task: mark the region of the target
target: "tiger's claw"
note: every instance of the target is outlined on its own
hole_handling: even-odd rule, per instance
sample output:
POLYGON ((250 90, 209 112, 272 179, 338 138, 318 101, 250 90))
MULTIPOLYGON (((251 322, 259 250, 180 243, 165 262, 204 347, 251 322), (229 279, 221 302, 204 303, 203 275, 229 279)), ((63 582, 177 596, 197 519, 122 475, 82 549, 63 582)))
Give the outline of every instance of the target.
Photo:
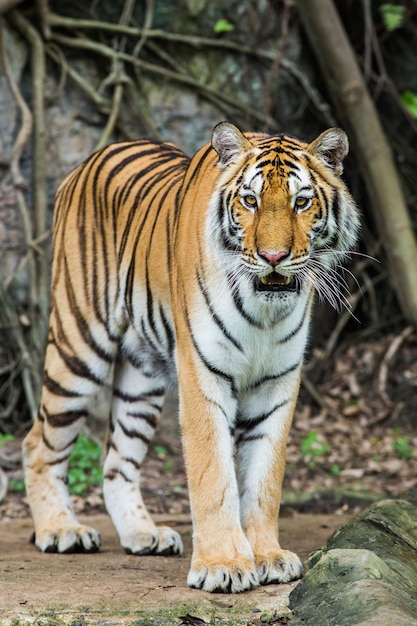
POLYGON ((93 528, 83 525, 79 525, 74 527, 67 527, 57 528, 53 530, 46 529, 40 532, 35 532, 32 538, 32 541, 40 551, 48 553, 93 553, 98 551, 101 545, 101 538, 100 533, 93 528))

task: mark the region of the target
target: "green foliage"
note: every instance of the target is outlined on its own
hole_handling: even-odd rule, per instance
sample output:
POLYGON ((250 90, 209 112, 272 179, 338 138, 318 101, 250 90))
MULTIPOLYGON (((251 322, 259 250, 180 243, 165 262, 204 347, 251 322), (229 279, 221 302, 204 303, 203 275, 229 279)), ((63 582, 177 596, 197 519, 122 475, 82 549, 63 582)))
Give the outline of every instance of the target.
POLYGON ((393 443, 393 448, 397 455, 399 459, 412 459, 414 451, 412 446, 411 446, 407 436, 399 436, 393 443))
MULTIPOLYGON (((101 448, 95 443, 90 440, 84 435, 80 435, 70 456, 69 463, 68 480, 70 492, 76 495, 84 496, 90 486, 96 486, 102 484, 102 471, 100 465, 101 448)), ((9 490, 20 493, 25 491, 25 486, 23 481, 11 479, 9 482, 9 490)), ((14 436, 0 434, 0 448, 8 441, 14 440, 14 436)))
POLYGON ((312 431, 301 439, 301 456, 305 458, 306 457, 311 457, 315 459, 322 456, 331 449, 329 444, 320 442, 317 431, 312 431))
POLYGON ((398 29, 403 25, 405 14, 405 7, 402 5, 390 3, 383 3, 379 8, 380 12, 382 16, 385 27, 388 31, 392 31, 398 29))
POLYGON ((0 432, 0 447, 2 447, 6 442, 14 440, 14 436, 9 434, 1 434, 0 432))
POLYGON ((168 450, 162 445, 158 445, 160 444, 156 445, 153 447, 155 453, 159 459, 164 460, 168 455, 168 450))
POLYGON ((402 94, 401 98, 403 103, 406 107, 411 115, 415 118, 417 119, 417 94, 414 93, 410 91, 406 91, 402 94))
MULTIPOLYGON (((320 441, 317 431, 312 431, 301 439, 301 444, 300 455, 307 464, 310 469, 315 469, 319 463, 323 461, 323 457, 330 449, 330 445, 321 441, 320 441)), ((338 475, 338 468, 334 465, 329 471, 334 475, 338 475)))
POLYGON ((11 479, 10 481, 9 479, 8 487, 11 492, 22 493, 26 492, 25 491, 25 484, 23 481, 11 479))
MULTIPOLYGON (((25 490, 25 485, 23 481, 18 480, 10 479, 8 483, 8 487, 10 491, 14 492, 23 493, 25 490)), ((16 438, 12 435, 8 434, 0 434, 0 447, 4 446, 8 441, 12 441, 16 438)))
POLYGON ((95 443, 88 439, 85 435, 81 434, 78 439, 70 456, 69 462, 68 481, 71 493, 82 496, 85 495, 89 487, 102 484, 102 471, 100 465, 101 448, 95 443))
POLYGON ((330 473, 335 477, 339 477, 341 473, 341 469, 337 464, 333 464, 330 468, 330 473))
POLYGON ((233 31, 235 27, 234 26, 234 25, 227 20, 223 18, 218 20, 215 24, 213 29, 215 34, 221 34, 227 32, 233 31))
POLYGON ((169 472, 173 469, 174 465, 173 461, 169 457, 169 451, 164 445, 158 444, 153 447, 153 451, 160 460, 165 461, 163 467, 163 472, 169 472))

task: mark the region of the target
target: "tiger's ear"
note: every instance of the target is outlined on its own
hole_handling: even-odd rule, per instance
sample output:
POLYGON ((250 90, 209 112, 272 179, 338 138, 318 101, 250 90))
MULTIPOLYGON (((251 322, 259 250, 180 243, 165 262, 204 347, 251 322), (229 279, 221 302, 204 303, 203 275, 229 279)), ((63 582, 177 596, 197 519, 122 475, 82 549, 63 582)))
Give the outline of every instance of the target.
POLYGON ((219 156, 218 166, 222 169, 234 161, 235 156, 243 152, 246 152, 252 148, 252 144, 241 132, 237 127, 227 122, 221 122, 215 126, 212 135, 212 146, 219 156))
POLYGON ((333 169, 337 175, 341 175, 343 171, 343 160, 349 152, 349 145, 347 136, 345 132, 339 128, 330 128, 329 130, 325 131, 321 134, 308 146, 307 150, 318 157, 333 169))

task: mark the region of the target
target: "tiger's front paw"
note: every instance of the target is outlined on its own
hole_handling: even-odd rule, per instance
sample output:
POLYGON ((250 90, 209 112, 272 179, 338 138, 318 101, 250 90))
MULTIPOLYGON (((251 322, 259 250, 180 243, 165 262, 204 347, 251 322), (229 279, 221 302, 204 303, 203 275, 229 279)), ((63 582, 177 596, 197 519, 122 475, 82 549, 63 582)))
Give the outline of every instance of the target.
POLYGON ((259 580, 254 561, 253 559, 245 557, 239 557, 235 559, 223 561, 210 560, 204 561, 200 559, 193 560, 192 565, 187 580, 188 585, 193 588, 215 593, 237 593, 249 590, 259 585, 259 580))
POLYGON ((301 561, 295 553, 287 550, 281 550, 277 552, 266 556, 257 556, 256 561, 257 568, 260 584, 264 585, 276 583, 287 583, 301 577, 303 573, 303 566, 301 561))
POLYGON ((93 528, 79 524, 75 525, 68 525, 49 528, 45 528, 41 530, 36 530, 32 538, 33 543, 43 552, 52 553, 93 553, 99 550, 101 543, 101 538, 99 533, 93 528))
POLYGON ((166 556, 183 554, 183 545, 180 535, 174 530, 166 526, 155 528, 153 532, 137 532, 121 537, 121 542, 126 553, 140 556, 151 555, 166 556))

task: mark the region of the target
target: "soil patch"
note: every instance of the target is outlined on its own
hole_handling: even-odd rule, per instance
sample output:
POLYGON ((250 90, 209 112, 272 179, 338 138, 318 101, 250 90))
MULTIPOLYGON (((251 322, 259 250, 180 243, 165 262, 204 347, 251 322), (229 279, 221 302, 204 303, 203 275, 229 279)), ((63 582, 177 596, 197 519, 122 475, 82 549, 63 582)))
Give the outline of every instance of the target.
MULTIPOLYGON (((40 553, 28 541, 33 529, 31 518, 11 519, 0 522, 0 624, 18 626, 33 624, 45 626, 84 626, 96 624, 116 625, 181 624, 180 616, 188 614, 196 616, 208 623, 225 624, 235 625, 252 623, 262 613, 286 613, 289 594, 297 583, 265 586, 239 595, 216 595, 187 588, 186 580, 191 554, 191 523, 188 515, 155 515, 158 523, 169 524, 180 532, 184 542, 185 552, 183 557, 138 557, 126 555, 120 547, 117 535, 107 515, 88 516, 88 524, 95 526, 102 533, 103 545, 99 553, 86 555, 61 555, 40 553)), ((323 545, 336 528, 347 521, 348 516, 334 515, 295 515, 281 519, 281 539, 284 547, 296 551, 304 561, 311 551, 323 545)))

